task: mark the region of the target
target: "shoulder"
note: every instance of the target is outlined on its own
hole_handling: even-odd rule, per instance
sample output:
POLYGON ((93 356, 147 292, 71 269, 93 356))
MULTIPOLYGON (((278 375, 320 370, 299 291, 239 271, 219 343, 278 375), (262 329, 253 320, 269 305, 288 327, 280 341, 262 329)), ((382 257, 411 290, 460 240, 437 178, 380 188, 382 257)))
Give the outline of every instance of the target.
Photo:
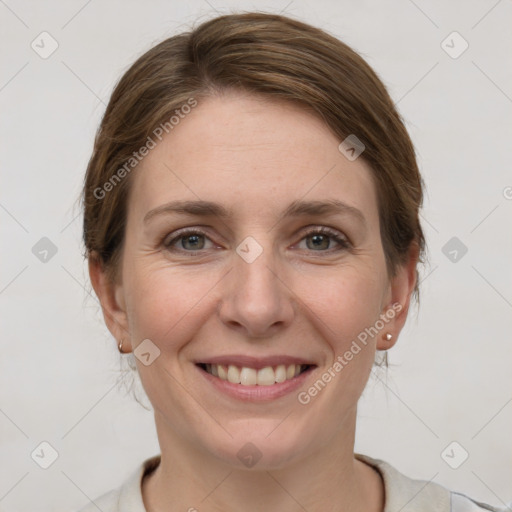
POLYGON ((134 470, 125 482, 118 488, 112 490, 89 502, 85 507, 81 508, 78 512, 98 512, 99 509, 103 512, 146 512, 143 502, 141 485, 144 475, 150 472, 156 468, 160 462, 160 454, 146 460, 134 470))
POLYGON ((393 512, 397 510, 404 512, 480 512, 485 511, 504 512, 505 509, 497 508, 487 504, 475 501, 465 495, 451 491, 434 482, 430 481, 412 479, 404 475, 388 463, 365 455, 355 454, 356 458, 375 468, 381 475, 384 483, 385 495, 385 505, 384 512, 393 512))
POLYGON ((484 511, 505 512, 506 509, 502 508, 498 508, 487 504, 475 501, 464 495, 456 492, 451 492, 451 496, 452 512, 477 512, 484 511))
MULTIPOLYGON (((387 462, 369 457, 365 455, 355 454, 356 458, 376 469, 381 475, 384 483, 385 493, 385 507, 383 512, 395 512, 399 510, 403 512, 480 512, 484 511, 499 512, 504 512, 505 510, 483 503, 475 501, 465 495, 450 491, 444 487, 431 481, 417 480, 405 476, 387 462)), ((93 500, 77 512, 96 512, 100 510, 104 512, 146 512, 142 498, 141 484, 144 475, 155 469, 160 462, 160 456, 158 455, 144 461, 119 488, 110 491, 93 500)))

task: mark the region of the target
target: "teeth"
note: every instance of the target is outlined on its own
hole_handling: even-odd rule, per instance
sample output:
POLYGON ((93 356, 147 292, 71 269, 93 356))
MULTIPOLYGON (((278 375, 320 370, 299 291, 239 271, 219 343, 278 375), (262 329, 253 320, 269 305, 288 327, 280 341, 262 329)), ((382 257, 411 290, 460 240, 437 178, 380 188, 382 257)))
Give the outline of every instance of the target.
MULTIPOLYGON (((223 380, 227 380, 227 371, 225 367, 221 365, 207 365, 207 367, 211 367, 210 368, 214 366, 217 368, 218 376, 219 378, 223 380)), ((212 374, 214 373, 212 372, 211 372, 212 374)))
POLYGON ((256 370, 251 368, 243 367, 240 372, 240 383, 243 385, 254 385, 258 383, 259 385, 259 372, 256 372, 256 370))
POLYGON ((278 383, 283 382, 285 381, 287 377, 286 372, 286 366, 284 365, 280 365, 276 368, 275 373, 275 381, 278 383))
POLYGON ((241 383, 240 378, 240 371, 236 366, 230 365, 229 365, 227 373, 227 379, 229 382, 238 384, 241 383))
POLYGON ((258 370, 253 368, 245 367, 240 368, 233 365, 228 366, 211 364, 206 364, 206 371, 212 375, 231 383, 249 386, 258 385, 263 386, 267 386, 282 382, 292 379, 300 374, 304 366, 295 364, 287 365, 279 365, 274 368, 269 366, 258 370))
POLYGON ((257 378, 257 384, 263 386, 273 385, 275 382, 275 373, 272 367, 265 367, 259 370, 258 369, 257 378))

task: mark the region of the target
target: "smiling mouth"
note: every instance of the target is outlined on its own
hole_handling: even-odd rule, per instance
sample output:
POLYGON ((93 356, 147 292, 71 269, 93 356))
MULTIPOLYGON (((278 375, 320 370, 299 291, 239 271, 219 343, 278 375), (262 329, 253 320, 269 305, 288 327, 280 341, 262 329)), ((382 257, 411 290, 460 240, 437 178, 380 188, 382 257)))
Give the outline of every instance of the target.
POLYGON ((270 386, 294 379, 300 375, 314 368, 316 365, 302 364, 297 364, 269 366, 259 369, 230 365, 210 364, 200 363, 196 365, 207 373, 221 380, 229 382, 233 384, 239 384, 243 386, 270 386))

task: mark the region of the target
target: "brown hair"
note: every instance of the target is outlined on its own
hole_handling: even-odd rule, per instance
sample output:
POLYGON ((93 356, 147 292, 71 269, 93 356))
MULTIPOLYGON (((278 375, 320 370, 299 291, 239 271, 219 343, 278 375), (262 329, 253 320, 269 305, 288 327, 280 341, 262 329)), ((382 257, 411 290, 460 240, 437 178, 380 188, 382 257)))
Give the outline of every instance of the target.
MULTIPOLYGON (((398 266, 406 262, 410 246, 417 243, 420 263, 424 255, 425 241, 419 219, 419 209, 423 201, 422 181, 416 161, 414 148, 403 122, 382 82, 361 56, 341 41, 319 29, 285 16, 260 13, 246 13, 221 16, 203 23, 191 31, 168 38, 145 53, 125 72, 114 90, 99 127, 85 177, 82 199, 84 210, 83 236, 87 257, 98 257, 111 278, 116 279, 123 243, 130 183, 126 164, 160 124, 168 121, 178 109, 189 101, 235 89, 297 103, 320 116, 341 141, 353 133, 366 146, 362 157, 369 163, 377 190, 381 237, 389 275, 394 276, 398 266)), ((418 280, 414 293, 419 301, 418 280)))

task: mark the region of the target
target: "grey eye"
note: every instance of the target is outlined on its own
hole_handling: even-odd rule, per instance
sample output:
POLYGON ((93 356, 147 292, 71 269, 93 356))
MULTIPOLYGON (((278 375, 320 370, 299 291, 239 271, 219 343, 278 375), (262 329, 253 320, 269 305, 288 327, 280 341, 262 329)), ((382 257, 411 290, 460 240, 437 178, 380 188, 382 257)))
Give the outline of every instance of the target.
POLYGON ((322 234, 314 234, 306 237, 305 239, 311 241, 311 244, 306 243, 309 249, 315 250, 316 249, 328 249, 332 238, 328 235, 322 234))
POLYGON ((203 249, 205 244, 204 235, 196 234, 192 234, 183 236, 178 239, 181 240, 181 246, 183 249, 194 250, 199 250, 203 249))

